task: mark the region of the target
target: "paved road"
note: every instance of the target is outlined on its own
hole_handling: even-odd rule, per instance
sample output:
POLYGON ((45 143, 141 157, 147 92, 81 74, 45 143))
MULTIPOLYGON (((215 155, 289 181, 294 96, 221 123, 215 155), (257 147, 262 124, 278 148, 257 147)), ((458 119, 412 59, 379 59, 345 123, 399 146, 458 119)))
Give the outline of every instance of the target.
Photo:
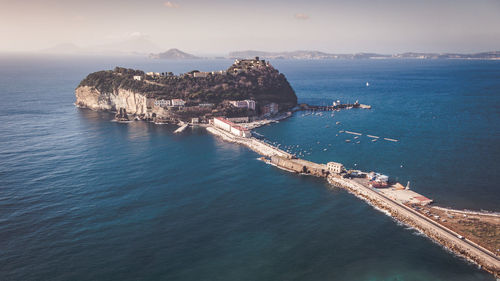
POLYGON ((405 214, 416 222, 420 227, 428 229, 437 233, 442 237, 448 240, 448 242, 456 245, 465 250, 471 254, 480 258, 492 268, 496 268, 496 272, 500 271, 500 259, 495 254, 481 246, 469 240, 458 238, 459 234, 408 207, 392 200, 384 195, 360 184, 353 181, 349 181, 371 194, 374 198, 381 199, 392 208, 400 212, 405 214))

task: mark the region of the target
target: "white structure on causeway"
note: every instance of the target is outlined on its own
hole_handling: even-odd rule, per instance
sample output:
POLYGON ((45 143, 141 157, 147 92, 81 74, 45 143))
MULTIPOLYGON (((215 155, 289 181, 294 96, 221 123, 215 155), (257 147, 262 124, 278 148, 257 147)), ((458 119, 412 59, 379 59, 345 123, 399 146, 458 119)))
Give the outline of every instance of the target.
POLYGON ((344 170, 344 168, 343 164, 335 162, 329 162, 328 161, 327 166, 328 171, 339 174, 344 170))

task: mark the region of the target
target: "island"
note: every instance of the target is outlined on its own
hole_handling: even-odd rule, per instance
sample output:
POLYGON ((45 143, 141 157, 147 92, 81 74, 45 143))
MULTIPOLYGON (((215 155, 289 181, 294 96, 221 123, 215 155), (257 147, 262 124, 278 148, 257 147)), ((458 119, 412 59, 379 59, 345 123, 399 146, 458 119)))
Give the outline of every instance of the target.
POLYGON ((236 60, 228 69, 206 72, 195 70, 175 76, 172 72, 147 72, 119 67, 112 70, 100 71, 92 73, 82 80, 75 91, 77 106, 97 110, 117 112, 117 118, 122 121, 133 120, 144 120, 162 123, 192 122, 207 123, 212 118, 222 116, 230 118, 243 118, 247 120, 253 120, 260 116, 272 116, 289 110, 297 105, 297 96, 284 75, 272 66, 269 62, 257 58, 236 60))
MULTIPOLYGON (((398 221, 419 231, 434 241, 458 255, 466 258, 496 276, 500 277, 499 241, 500 217, 498 213, 457 210, 433 205, 433 200, 412 190, 409 183, 405 186, 380 173, 350 169, 338 162, 318 163, 306 160, 277 144, 270 143, 251 129, 289 117, 296 111, 302 110, 309 114, 321 114, 326 111, 356 108, 369 110, 371 106, 358 103, 344 104, 335 100, 331 106, 317 106, 297 103, 297 96, 284 75, 277 70, 267 60, 253 59, 238 59, 226 70, 203 72, 196 70, 178 75, 168 72, 158 73, 117 67, 113 70, 95 72, 88 75, 75 90, 77 107, 116 112, 115 118, 119 121, 141 120, 163 123, 173 122, 181 125, 175 132, 181 132, 190 125, 205 127, 208 132, 226 141, 243 145, 259 154, 263 162, 293 173, 324 178, 333 187, 342 188, 398 221)), ((399 142, 399 140, 382 136, 366 135, 362 133, 341 130, 337 133, 369 138, 373 141, 399 142)))
POLYGON ((149 58, 154 59, 162 59, 173 60, 192 59, 200 59, 200 58, 194 55, 187 53, 175 48, 173 48, 164 52, 155 54, 151 54, 150 53, 149 58))

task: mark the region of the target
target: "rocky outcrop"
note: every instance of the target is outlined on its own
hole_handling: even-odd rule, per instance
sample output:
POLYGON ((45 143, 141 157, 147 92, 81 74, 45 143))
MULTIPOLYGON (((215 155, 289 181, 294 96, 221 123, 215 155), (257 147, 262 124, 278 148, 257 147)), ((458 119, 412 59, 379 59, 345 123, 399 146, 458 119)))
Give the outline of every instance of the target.
POLYGON ((115 120, 118 121, 130 121, 130 120, 126 111, 127 110, 123 108, 119 108, 121 109, 115 114, 115 120))
POLYGON ((145 115, 147 112, 147 99, 145 95, 128 90, 119 88, 110 92, 103 92, 94 87, 86 86, 80 86, 75 90, 76 98, 76 105, 94 110, 114 111, 118 111, 122 108, 126 110, 129 114, 140 115, 145 115))

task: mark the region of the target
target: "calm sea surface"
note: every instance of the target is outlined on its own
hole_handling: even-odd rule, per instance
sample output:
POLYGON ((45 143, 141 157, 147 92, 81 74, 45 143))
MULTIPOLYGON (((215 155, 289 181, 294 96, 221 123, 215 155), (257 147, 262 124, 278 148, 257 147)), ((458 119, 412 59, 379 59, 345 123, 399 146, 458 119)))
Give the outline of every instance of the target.
MULTIPOLYGON (((138 122, 123 124, 110 122, 113 115, 74 108, 74 89, 89 72, 121 66, 153 71, 219 70, 227 68, 232 61, 216 60, 168 62, 137 58, 53 57, 2 55, 0 63, 0 280, 495 280, 492 276, 451 253, 342 190, 330 187, 321 179, 290 174, 256 160, 257 154, 241 146, 222 142, 200 129, 193 129, 180 135, 173 135, 174 127, 138 122)), ((329 104, 334 100, 366 103, 374 107, 370 110, 354 109, 320 115, 296 115, 285 121, 258 129, 268 140, 294 147, 292 151, 305 153, 305 158, 319 162, 338 161, 349 167, 383 172, 435 200, 439 206, 500 211, 500 195, 498 180, 500 152, 500 61, 347 60, 343 61, 274 61, 270 62, 287 76, 302 103, 329 104), (381 140, 373 142, 365 134, 398 139, 397 143, 381 140), (362 133, 361 137, 339 133, 340 129, 362 133)))

